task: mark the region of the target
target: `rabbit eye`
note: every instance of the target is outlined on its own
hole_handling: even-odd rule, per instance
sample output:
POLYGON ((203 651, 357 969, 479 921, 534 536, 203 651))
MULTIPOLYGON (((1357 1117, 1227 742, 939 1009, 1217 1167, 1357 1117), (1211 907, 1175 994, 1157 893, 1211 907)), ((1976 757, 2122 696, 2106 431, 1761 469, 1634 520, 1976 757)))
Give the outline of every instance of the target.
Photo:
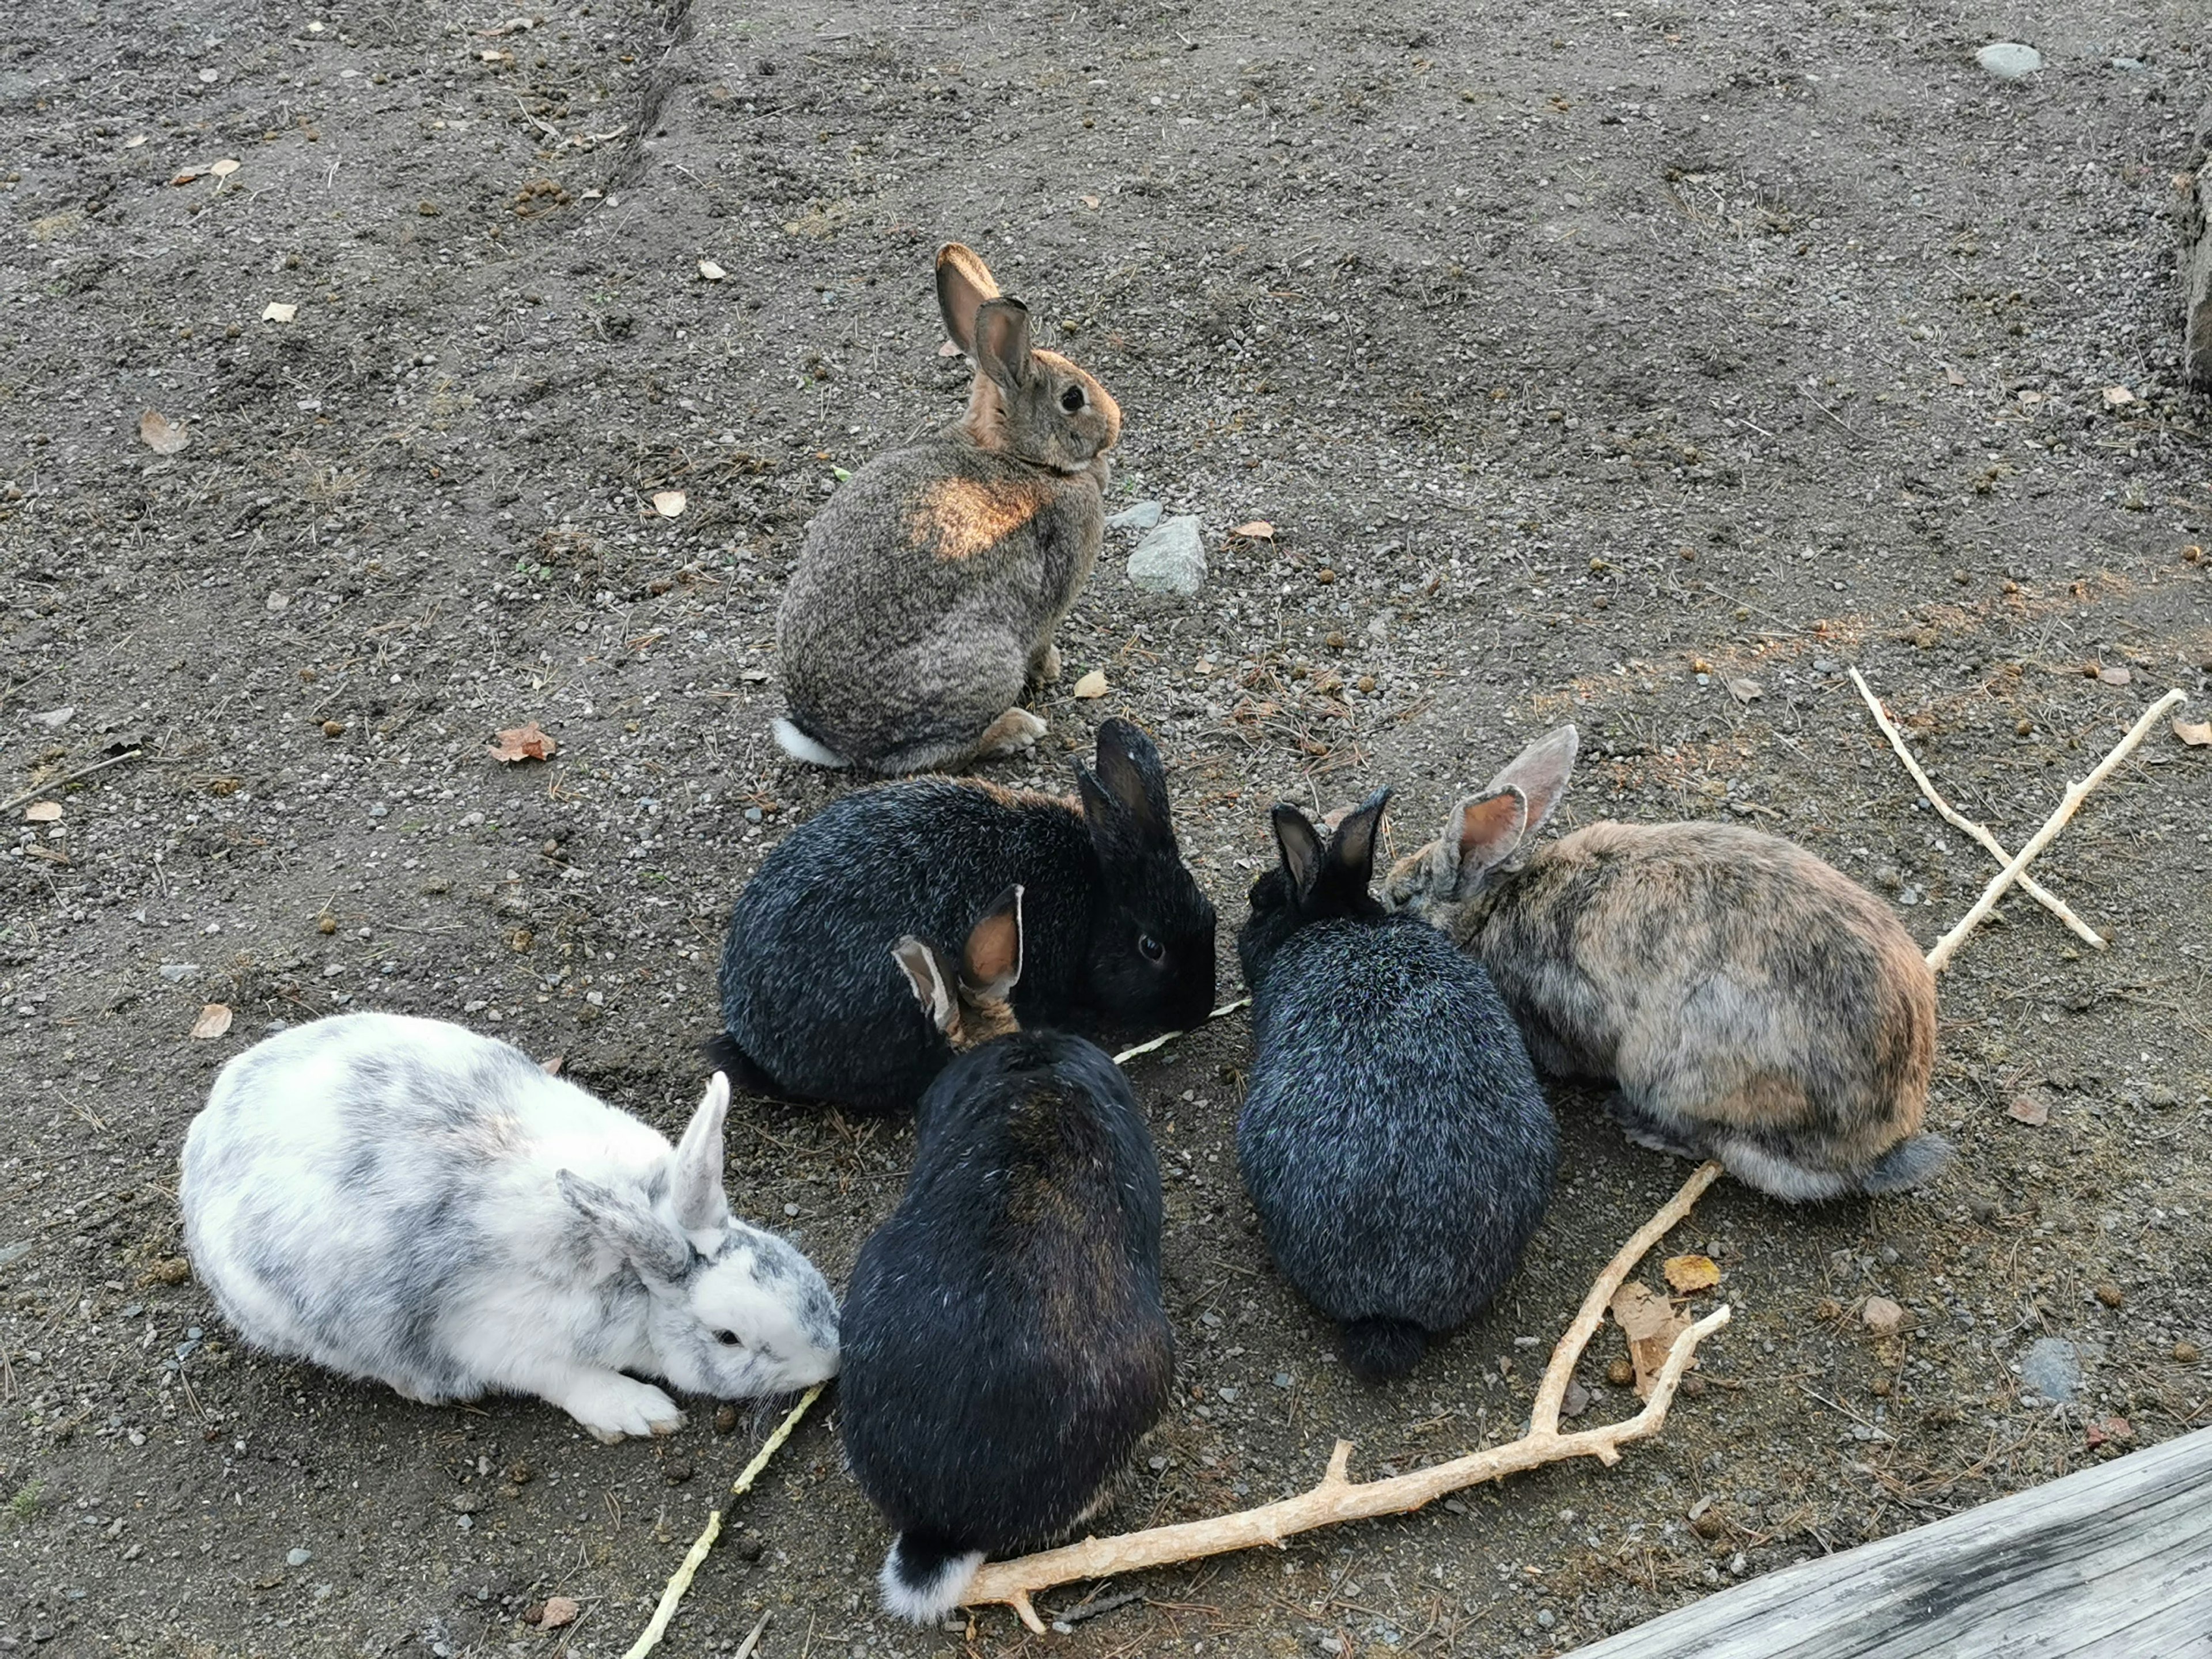
POLYGON ((1063 393, 1060 401, 1062 408, 1071 413, 1081 410, 1085 404, 1085 395, 1080 387, 1072 386, 1063 393))
POLYGON ((1139 942, 1139 951, 1147 960, 1157 963, 1164 957, 1164 948, 1160 941, 1150 934, 1140 935, 1139 942))
POLYGON ((714 1333, 716 1339, 722 1346, 732 1347, 741 1346, 741 1339, 738 1333, 729 1330, 719 1330, 714 1333))

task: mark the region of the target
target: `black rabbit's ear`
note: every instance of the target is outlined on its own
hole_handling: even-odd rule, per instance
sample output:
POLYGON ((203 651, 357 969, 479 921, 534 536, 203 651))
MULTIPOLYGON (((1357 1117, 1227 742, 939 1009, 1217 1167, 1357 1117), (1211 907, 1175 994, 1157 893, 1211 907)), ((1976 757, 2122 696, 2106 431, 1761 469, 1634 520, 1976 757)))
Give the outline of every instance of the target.
POLYGON ((1456 902, 1472 896, 1489 872, 1508 860, 1530 830, 1528 802, 1518 788, 1510 787, 1499 792, 1462 800, 1450 813, 1437 846, 1439 866, 1446 878, 1442 896, 1456 902))
POLYGON ((1290 878, 1295 893, 1301 898, 1310 893, 1321 872, 1324 850, 1318 831, 1297 807, 1285 803, 1272 808, 1271 819, 1282 866, 1290 878))
POLYGON ((975 356, 975 319, 982 304, 999 296, 999 290, 985 264, 972 250, 957 242, 941 247, 936 258, 936 283, 941 316, 949 336, 965 355, 975 356))
POLYGON ((1578 729, 1570 723, 1531 743, 1491 781, 1485 793, 1493 795, 1510 788, 1517 790, 1526 800, 1525 836, 1536 835, 1553 813, 1567 784, 1578 749, 1578 729))
POLYGON ((912 935, 902 938, 892 948, 893 956, 924 1012, 936 1028, 949 1036, 957 1030, 959 1013, 954 995, 954 976, 933 945, 912 935))
POLYGON ((962 995, 971 1001, 1005 1003, 1021 974, 1023 951, 1022 885, 1016 884, 1009 888, 971 929, 963 948, 960 977, 962 995))
POLYGON ((1146 839, 1172 841, 1172 822, 1163 764, 1156 747, 1144 732, 1127 721, 1115 717, 1103 723, 1097 734, 1097 780, 1137 832, 1146 839))
POLYGON ((565 1200, 580 1214, 592 1235, 613 1249, 636 1270, 649 1287, 678 1285, 688 1277, 696 1258, 689 1241, 651 1212, 636 1194, 622 1192, 562 1170, 556 1171, 556 1184, 565 1200))
POLYGON ((978 368, 1002 389, 1010 391, 1023 386, 1028 380, 1030 365, 1030 320, 1027 307, 1017 300, 996 299, 987 301, 975 313, 974 356, 978 368))
POLYGON ((1387 787, 1376 791, 1340 823, 1329 845, 1330 876, 1355 895, 1365 895, 1371 880, 1376 840, 1390 793, 1387 787))

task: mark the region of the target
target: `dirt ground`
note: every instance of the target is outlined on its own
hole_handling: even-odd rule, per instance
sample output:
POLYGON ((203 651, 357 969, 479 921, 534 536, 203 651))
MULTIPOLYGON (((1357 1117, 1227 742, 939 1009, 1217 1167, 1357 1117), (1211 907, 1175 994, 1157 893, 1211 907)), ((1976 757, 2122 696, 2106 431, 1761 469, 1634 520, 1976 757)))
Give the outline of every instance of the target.
MULTIPOLYGON (((608 1449, 533 1401, 434 1411, 241 1351, 177 1260, 176 1153, 216 1069, 276 1024, 365 1006, 447 1017, 501 1034, 672 1128, 696 1097, 721 915, 767 846, 843 787, 775 750, 774 608, 809 514, 847 470, 955 410, 927 270, 936 242, 970 241, 1124 406, 1115 508, 1146 498, 1202 516, 1212 578, 1192 601, 1137 594, 1116 534, 1060 645, 1109 695, 1048 697, 1045 752, 996 776, 1051 783, 1107 714, 1142 720, 1170 758, 1186 848, 1232 933, 1279 796, 1326 808, 1392 782, 1401 848, 1527 738, 1571 717, 1586 744, 1566 820, 1732 816, 1795 837, 1891 897, 1924 943, 1966 908, 1992 866, 1920 804, 1842 673, 1863 667, 1951 798, 2015 846, 2148 702, 2212 681, 2212 409, 2175 387, 2174 221, 2212 58, 2198 0, 2039 6, 1224 3, 592 5, 525 15, 373 0, 317 8, 33 0, 0 22, 0 793, 62 804, 55 823, 10 799, 0 879, 0 1650, 77 1655, 618 1654, 769 1413, 608 1449), (554 760, 500 767, 487 741, 534 718, 558 739, 554 760), (2010 37, 2044 54, 2026 82, 1992 79, 1973 52, 2010 37), (520 1621, 552 1593, 583 1610, 557 1635, 520 1621), (187 1038, 206 1002, 236 1011, 226 1036, 187 1038), (187 440, 158 454, 139 428, 150 408, 187 440)), ((761 1655, 1560 1653, 1745 1577, 1917 1524, 2211 1419, 2212 755, 2159 730, 2038 865, 2112 945, 2094 951, 2014 897, 1946 975, 1934 1120, 1963 1155, 1923 1196, 1790 1211, 1723 1182, 1671 1242, 1713 1255, 1735 1310, 1659 1442, 1269 1551, 1109 1585, 1073 1632, 1029 1639, 1001 1609, 944 1633, 893 1626, 874 1605, 884 1530, 841 1471, 827 1410, 802 1427, 708 1565, 664 1651, 727 1656, 767 1612, 761 1655), (2050 1404, 2015 1369, 2039 1337, 2076 1345, 2079 1398, 2050 1404), (1862 1310, 1878 1294, 1909 1326, 1878 1340, 1862 1310)), ((1248 1030, 1233 1017, 1131 1066, 1164 1153, 1179 1398, 1102 1528, 1206 1515, 1309 1485, 1342 1434, 1361 1473, 1408 1468, 1517 1433, 1541 1358, 1598 1267, 1686 1170, 1624 1144, 1569 1091, 1559 1200, 1510 1294, 1397 1387, 1360 1388, 1264 1257, 1235 1174, 1231 1131, 1248 1030)), ((836 1283, 895 1197, 913 1145, 906 1128, 750 1101, 730 1131, 740 1208, 795 1232, 836 1283)), ((1631 1410, 1608 1331, 1583 1365, 1592 1421, 1631 1410)))

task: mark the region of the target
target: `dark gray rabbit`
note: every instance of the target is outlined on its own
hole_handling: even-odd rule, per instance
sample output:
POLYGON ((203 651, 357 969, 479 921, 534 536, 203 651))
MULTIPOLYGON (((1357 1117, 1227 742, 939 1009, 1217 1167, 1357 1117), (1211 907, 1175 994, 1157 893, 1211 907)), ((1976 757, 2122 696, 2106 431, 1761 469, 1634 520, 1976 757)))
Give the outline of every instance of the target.
POLYGON ((1553 1075, 1613 1079, 1611 1110, 1638 1144, 1693 1158, 1716 1158, 1747 1184, 1793 1201, 1899 1191, 1924 1181, 1951 1158, 1948 1142, 1923 1132, 1936 1025, 1935 978, 1918 947, 1884 902, 1808 852, 1775 837, 1727 823, 1595 823, 1541 847, 1529 844, 1563 795, 1577 749, 1571 725, 1534 742, 1476 795, 1454 807, 1438 839, 1399 861, 1385 886, 1392 907, 1429 920, 1484 963, 1516 1013, 1536 1063, 1553 1075))
POLYGON ((1160 757, 1147 736, 1127 721, 1109 719, 1099 728, 1095 771, 1076 763, 1077 799, 1012 790, 972 780, 917 779, 884 784, 846 795, 796 829, 771 851, 733 906, 720 973, 725 1035, 709 1046, 716 1062, 752 1091, 883 1111, 908 1109, 953 1053, 942 1033, 920 1014, 889 950, 902 935, 962 939, 1012 884, 1024 888, 1026 963, 1012 1002, 1024 1021, 1108 1040, 1193 1027, 1210 1012, 1215 985, 1215 915, 1179 855, 1160 757))
POLYGON ((717 1074, 677 1149, 648 1125, 544 1071, 520 1050, 441 1021, 363 1012, 313 1022, 268 1038, 227 1064, 185 1138, 179 1198, 193 1270, 246 1341, 434 1404, 497 1391, 539 1395, 604 1440, 672 1431, 684 1416, 663 1390, 626 1372, 659 1376, 690 1392, 732 1400, 779 1393, 830 1377, 838 1368, 836 1305, 820 1274, 788 1242, 734 1219, 722 1187, 722 1133, 730 1088, 717 1074))
POLYGON ((1020 896, 971 933, 957 965, 927 940, 908 937, 892 952, 925 1014, 961 1052, 921 1097, 915 1166, 896 1212, 860 1251, 846 1307, 838 1427, 854 1478, 899 1532, 878 1578, 887 1607, 921 1624, 952 1610, 985 1556, 1046 1542, 1087 1516, 1166 1404, 1173 1373, 1172 1339, 1161 1295, 1162 1190, 1152 1141, 1127 1082, 1105 1051, 1072 1034, 1017 1032, 1005 993, 1022 973, 1023 907, 1020 896))
POLYGON ((1029 748, 1047 729, 1043 720, 1018 705, 1028 686, 1057 678, 1060 660, 1051 638, 1089 578, 1101 545, 1109 452, 1121 433, 1119 407, 1096 380, 1063 356, 1032 344, 1027 308, 1000 293, 980 257, 953 243, 937 255, 937 290, 946 331, 977 366, 966 412, 925 441, 874 459, 835 491, 811 524, 778 614, 778 651, 789 714, 773 727, 785 751, 806 763, 898 774, 934 769, 1029 748))
POLYGON ((1362 1376, 1382 1380, 1410 1370, 1431 1336, 1462 1323, 1488 1303, 1513 1272, 1548 1202, 1556 1162, 1556 1128, 1510 1013, 1481 967, 1413 918, 1388 917, 1369 890, 1375 836, 1389 792, 1379 791, 1346 819, 1328 844, 1293 806, 1273 810, 1280 862, 1255 882, 1237 948, 1254 999, 1255 1054, 1238 1127, 1238 1160, 1271 1254, 1286 1279, 1342 1328, 1347 1360, 1362 1376))

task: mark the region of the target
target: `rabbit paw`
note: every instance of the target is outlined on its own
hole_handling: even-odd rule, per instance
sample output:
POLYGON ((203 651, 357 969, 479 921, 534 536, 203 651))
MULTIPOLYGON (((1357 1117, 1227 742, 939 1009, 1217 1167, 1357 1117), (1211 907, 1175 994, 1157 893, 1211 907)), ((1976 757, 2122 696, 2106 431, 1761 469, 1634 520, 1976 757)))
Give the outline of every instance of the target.
POLYGON ((1062 659, 1055 644, 1048 643, 1032 662, 1032 677, 1039 685, 1050 684, 1059 680, 1062 672, 1062 659))
POLYGON ((1048 730, 1047 721, 1029 711, 1018 707, 1008 708, 988 726, 979 739, 977 752, 981 757, 995 757, 1015 754, 1030 748, 1048 730))
POLYGON ((611 1371, 580 1377, 555 1401, 602 1443, 613 1443, 627 1437, 664 1436, 675 1432, 684 1422, 684 1413, 660 1389, 611 1371))

